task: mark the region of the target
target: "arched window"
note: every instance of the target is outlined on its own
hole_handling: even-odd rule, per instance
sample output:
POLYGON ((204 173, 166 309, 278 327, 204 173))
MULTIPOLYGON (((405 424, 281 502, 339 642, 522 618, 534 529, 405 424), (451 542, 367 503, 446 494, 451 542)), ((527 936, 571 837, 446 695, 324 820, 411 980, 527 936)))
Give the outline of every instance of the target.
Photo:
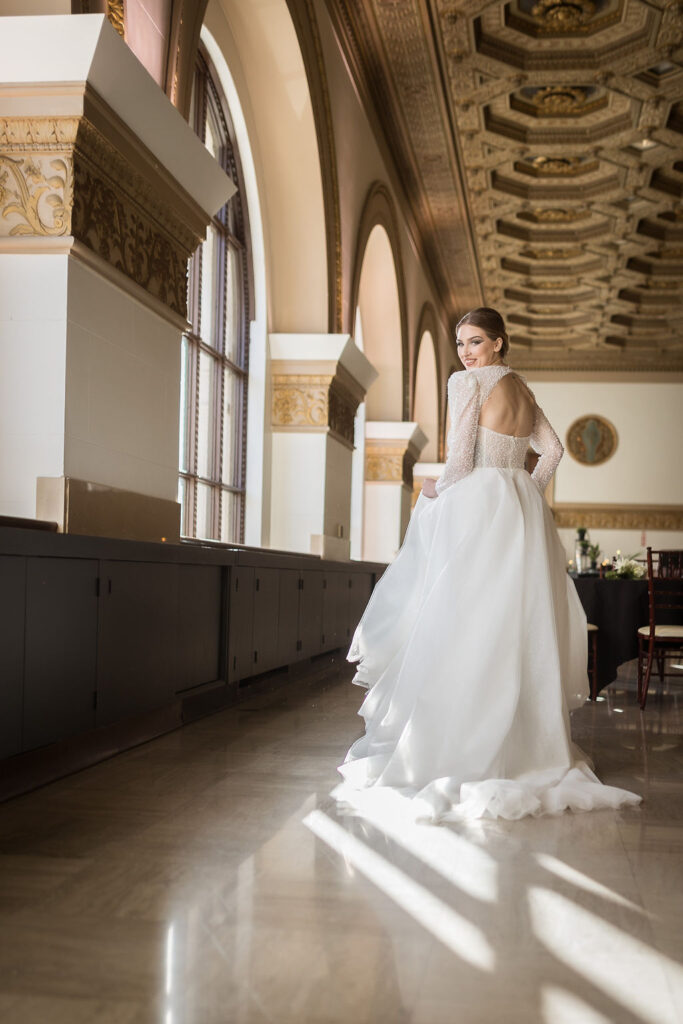
POLYGON ((207 55, 200 53, 196 67, 190 122, 204 143, 238 187, 238 191, 213 218, 205 239, 191 260, 188 285, 188 318, 191 326, 182 341, 179 500, 181 504, 181 532, 183 536, 241 543, 244 536, 247 388, 250 305, 248 223, 240 163, 231 121, 226 104, 207 55))

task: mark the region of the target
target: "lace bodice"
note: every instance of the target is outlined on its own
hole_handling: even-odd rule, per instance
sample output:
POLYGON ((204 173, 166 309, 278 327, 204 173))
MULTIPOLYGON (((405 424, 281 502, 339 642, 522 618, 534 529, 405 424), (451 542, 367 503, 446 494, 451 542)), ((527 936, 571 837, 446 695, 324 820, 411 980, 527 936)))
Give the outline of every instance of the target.
POLYGON ((451 427, 448 437, 448 455, 444 470, 435 487, 438 494, 467 475, 476 467, 522 468, 528 446, 541 455, 531 476, 543 493, 561 459, 564 449, 542 410, 536 405, 534 425, 531 434, 527 439, 501 434, 478 425, 481 407, 499 381, 512 370, 509 366, 493 365, 453 373, 448 382, 448 399, 451 418, 451 427))
POLYGON ((524 468, 526 455, 529 445, 529 437, 517 437, 513 435, 503 434, 480 425, 478 426, 474 453, 474 468, 488 467, 507 468, 524 468))

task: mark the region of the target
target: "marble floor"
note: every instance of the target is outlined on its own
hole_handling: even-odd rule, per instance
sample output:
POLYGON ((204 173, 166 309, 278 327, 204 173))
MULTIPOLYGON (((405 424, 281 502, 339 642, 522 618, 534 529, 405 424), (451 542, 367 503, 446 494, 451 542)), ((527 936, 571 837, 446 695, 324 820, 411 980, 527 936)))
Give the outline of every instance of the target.
POLYGON ((334 768, 360 730, 356 711, 362 692, 348 684, 348 666, 338 661, 326 674, 291 691, 251 700, 0 807, 0 1020, 5 1024, 380 1024, 674 1024, 683 1020, 682 941, 683 788, 681 734, 681 688, 674 683, 640 715, 629 675, 574 715, 575 739, 591 752, 602 779, 643 793, 641 809, 442 827, 371 822, 338 815, 328 793, 338 779, 334 768))

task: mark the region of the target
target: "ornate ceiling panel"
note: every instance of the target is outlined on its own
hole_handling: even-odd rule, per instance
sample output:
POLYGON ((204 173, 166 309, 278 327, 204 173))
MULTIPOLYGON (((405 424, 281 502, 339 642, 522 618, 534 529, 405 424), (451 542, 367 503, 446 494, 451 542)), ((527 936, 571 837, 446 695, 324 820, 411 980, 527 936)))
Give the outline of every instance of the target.
POLYGON ((499 307, 507 315, 517 367, 552 369, 683 369, 683 4, 675 0, 341 0, 331 2, 345 48, 369 95, 382 104, 383 124, 406 185, 436 280, 445 287, 445 302, 454 320, 478 293, 485 304, 499 307))

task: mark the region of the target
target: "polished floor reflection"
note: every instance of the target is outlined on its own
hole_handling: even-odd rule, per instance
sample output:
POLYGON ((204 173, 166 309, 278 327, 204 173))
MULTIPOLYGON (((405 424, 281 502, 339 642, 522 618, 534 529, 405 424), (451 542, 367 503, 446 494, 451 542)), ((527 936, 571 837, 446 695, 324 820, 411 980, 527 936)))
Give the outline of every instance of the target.
POLYGON ((4 1024, 310 1024, 341 1022, 352 1024, 537 1024, 672 1024, 683 1019, 682 929, 683 798, 680 688, 674 683, 663 696, 653 694, 643 717, 636 706, 633 679, 628 675, 574 715, 575 738, 592 756, 603 780, 644 793, 640 809, 441 827, 342 817, 328 795, 338 778, 334 767, 360 729, 355 713, 361 695, 342 665, 292 693, 251 700, 56 784, 0 806, 0 1016, 4 1024))

